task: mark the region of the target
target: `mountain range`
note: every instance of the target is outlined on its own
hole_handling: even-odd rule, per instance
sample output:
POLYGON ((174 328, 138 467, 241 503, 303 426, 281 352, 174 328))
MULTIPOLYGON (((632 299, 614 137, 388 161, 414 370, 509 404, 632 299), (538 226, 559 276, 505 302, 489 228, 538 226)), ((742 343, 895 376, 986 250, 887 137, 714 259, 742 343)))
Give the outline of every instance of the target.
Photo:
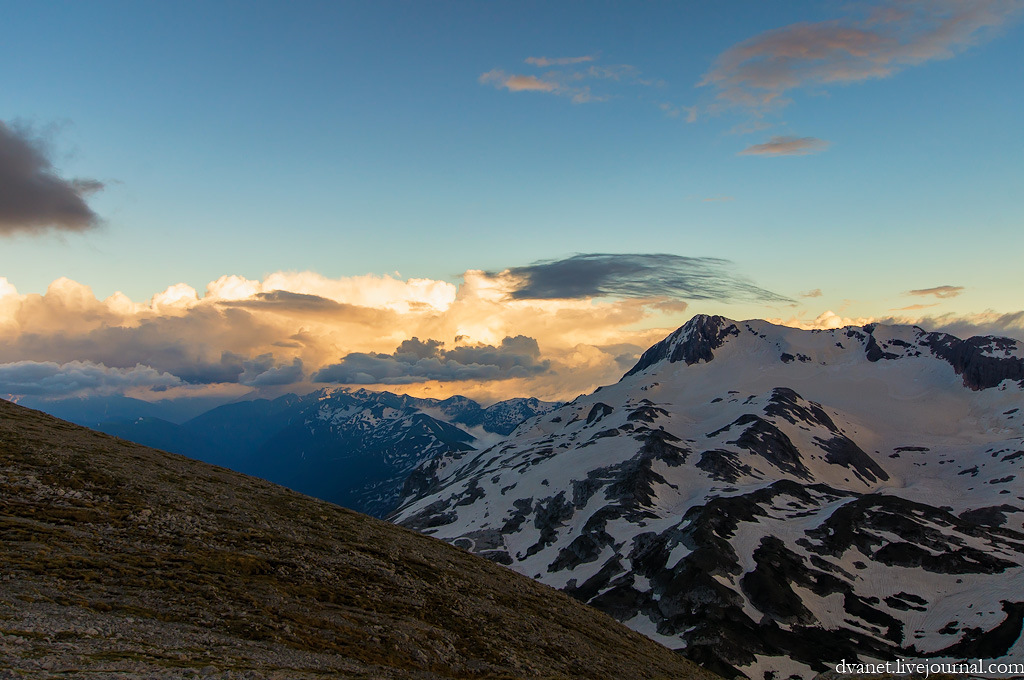
POLYGON ((492 447, 454 448, 422 461, 405 486, 406 497, 390 519, 490 559, 570 594, 724 676, 756 678, 810 677, 844 659, 943 658, 1021 659, 1024 616, 1024 349, 1017 341, 992 337, 959 338, 910 326, 873 325, 814 331, 700 315, 649 349, 619 382, 532 418, 492 447))
POLYGON ((178 423, 158 415, 186 413, 181 406, 156 405, 122 397, 63 400, 32 405, 75 422, 138 443, 187 456, 267 479, 304 493, 379 517, 394 509, 409 473, 420 463, 442 453, 467 450, 510 433, 523 419, 549 411, 560 404, 529 398, 508 399, 485 407, 461 395, 441 400, 335 387, 303 395, 288 394, 273 400, 258 399, 222 405, 178 423))

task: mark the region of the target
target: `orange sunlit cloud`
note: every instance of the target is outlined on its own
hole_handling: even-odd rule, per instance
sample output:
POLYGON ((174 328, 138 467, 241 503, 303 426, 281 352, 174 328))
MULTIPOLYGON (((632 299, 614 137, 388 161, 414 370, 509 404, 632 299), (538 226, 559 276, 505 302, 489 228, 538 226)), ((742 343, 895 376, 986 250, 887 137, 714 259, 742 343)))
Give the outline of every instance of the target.
POLYGON ((686 306, 663 299, 634 299, 600 302, 587 299, 517 300, 508 296, 515 281, 477 271, 467 271, 460 286, 442 281, 371 275, 333 279, 311 272, 277 272, 260 281, 225 275, 208 284, 203 295, 187 284, 175 284, 140 303, 118 293, 100 301, 87 286, 63 277, 53 282, 44 294, 20 295, 14 285, 0 277, 0 326, 8 340, 0 350, 0 363, 20 376, 32 371, 45 373, 52 385, 78 385, 87 392, 129 386, 137 395, 148 387, 160 390, 160 396, 203 390, 237 391, 271 385, 309 384, 317 378, 438 395, 461 393, 487 398, 527 395, 549 398, 570 397, 619 378, 637 354, 666 333, 670 327, 648 328, 668 314, 679 314, 686 306), (427 353, 412 360, 400 353, 402 346, 427 353), (72 376, 89 377, 75 383, 72 376))

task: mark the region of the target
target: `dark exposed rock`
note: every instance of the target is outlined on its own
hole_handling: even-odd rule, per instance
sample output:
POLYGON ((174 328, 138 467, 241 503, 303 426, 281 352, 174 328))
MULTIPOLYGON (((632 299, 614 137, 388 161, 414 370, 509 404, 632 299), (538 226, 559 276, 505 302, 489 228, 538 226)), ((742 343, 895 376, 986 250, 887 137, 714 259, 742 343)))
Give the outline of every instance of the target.
POLYGON ((816 623, 816 619, 804 605, 801 599, 792 589, 789 582, 794 576, 809 574, 802 559, 787 549, 781 540, 773 537, 764 537, 753 556, 756 564, 755 569, 744 575, 740 582, 743 591, 756 608, 780 622, 786 624, 809 624, 816 623))
POLYGON ((730 483, 738 481, 743 476, 749 475, 753 472, 751 467, 740 462, 738 454, 729 450, 716 449, 702 452, 696 466, 709 474, 713 479, 730 483))
POLYGON ((582 564, 596 560, 600 554, 603 547, 611 542, 611 537, 606 532, 600 532, 606 540, 600 540, 595 534, 599 532, 582 534, 576 538, 567 546, 559 551, 557 558, 546 568, 548 572, 555 572, 567 569, 573 569, 582 564))
POLYGON ((883 359, 890 360, 899 358, 899 355, 882 350, 874 336, 873 332, 877 326, 876 324, 870 324, 863 327, 867 334, 867 342, 865 348, 865 355, 869 362, 876 362, 883 359))
POLYGON ((803 463, 799 451, 786 434, 772 423, 754 414, 744 414, 725 427, 707 435, 710 439, 732 428, 746 427, 738 438, 727 443, 739 446, 763 458, 776 467, 783 471, 805 479, 809 479, 809 471, 803 463))
POLYGON ((927 611, 927 607, 928 601, 918 596, 904 592, 901 592, 885 598, 884 601, 890 608, 903 611, 913 610, 916 611, 927 611))
POLYGON ((572 505, 565 500, 565 492, 561 491, 555 496, 538 501, 533 510, 535 528, 539 530, 538 539, 536 543, 528 548, 526 552, 527 557, 534 554, 554 542, 557 535, 557 530, 562 526, 564 522, 572 517, 574 512, 572 505))
POLYGON ((953 574, 972 573, 999 573, 1014 567, 1015 563, 963 544, 966 536, 985 536, 992 545, 999 545, 1017 552, 1024 552, 1024 535, 1004 529, 988 528, 964 521, 944 510, 892 496, 871 494, 856 499, 836 509, 818 528, 805 532, 814 542, 801 539, 800 544, 810 551, 837 557, 853 546, 876 561, 889 565, 922 568, 928 571, 953 574), (899 536, 902 540, 896 542, 883 537, 886 533, 899 536), (941 531, 938 526, 949 527, 941 531))
POLYGON ((661 416, 667 416, 669 412, 664 409, 656 406, 645 399, 637 408, 630 412, 626 419, 629 421, 640 421, 649 423, 653 423, 661 416))
POLYGON ((959 658, 998 658, 1006 655, 1018 640, 1024 627, 1024 602, 1002 601, 1002 609, 1007 614, 1003 622, 994 628, 986 631, 980 628, 970 628, 963 631, 965 634, 961 641, 944 649, 933 653, 928 656, 959 658))
POLYGON ((799 353, 794 356, 794 355, 787 353, 782 353, 780 356, 780 360, 784 363, 790 363, 795 360, 798 360, 803 363, 809 362, 812 360, 809 356, 799 353))
POLYGON ((587 424, 591 424, 600 420, 611 413, 613 410, 612 406, 599 402, 593 405, 587 416, 586 420, 587 424))
POLYGON ((1003 380, 1024 381, 1024 359, 1011 356, 995 357, 985 352, 1012 350, 1018 345, 1011 339, 988 336, 977 336, 964 340, 942 333, 929 333, 922 339, 921 344, 929 347, 932 354, 948 362, 953 368, 957 375, 961 375, 965 386, 975 390, 997 387, 1003 380))
POLYGON ((791 424, 807 424, 820 426, 838 433, 839 429, 820 405, 814 402, 807 401, 791 388, 781 387, 775 387, 763 412, 769 416, 777 416, 786 420, 791 424))
POLYGON ((888 480, 889 476, 880 465, 845 435, 840 434, 828 440, 822 440, 816 436, 815 440, 820 448, 827 452, 825 458, 826 462, 843 466, 852 469, 859 478, 868 482, 875 482, 881 480, 888 480))
POLYGON ((701 361, 710 362, 714 357, 713 350, 718 349, 729 336, 738 336, 740 331, 735 324, 720 316, 697 315, 665 339, 648 349, 640 358, 637 364, 626 373, 623 378, 638 373, 655 364, 666 360, 670 363, 683 361, 689 366, 701 361))
POLYGON ((510 517, 503 525, 501 531, 504 534, 510 534, 518 532, 526 520, 533 507, 533 498, 517 499, 513 504, 515 510, 510 517))

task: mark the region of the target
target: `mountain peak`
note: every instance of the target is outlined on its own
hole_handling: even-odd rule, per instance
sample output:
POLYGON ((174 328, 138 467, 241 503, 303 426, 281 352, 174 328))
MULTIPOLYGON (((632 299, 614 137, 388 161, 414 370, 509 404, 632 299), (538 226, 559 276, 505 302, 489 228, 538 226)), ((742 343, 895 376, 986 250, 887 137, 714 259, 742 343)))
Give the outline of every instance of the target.
POLYGON ((655 364, 666 360, 670 363, 684 360, 688 366, 702 361, 709 362, 714 358, 713 350, 722 346, 728 336, 739 336, 739 330, 735 322, 723 316, 715 315, 697 314, 665 339, 648 349, 641 357, 635 366, 628 371, 623 377, 638 373, 655 364))

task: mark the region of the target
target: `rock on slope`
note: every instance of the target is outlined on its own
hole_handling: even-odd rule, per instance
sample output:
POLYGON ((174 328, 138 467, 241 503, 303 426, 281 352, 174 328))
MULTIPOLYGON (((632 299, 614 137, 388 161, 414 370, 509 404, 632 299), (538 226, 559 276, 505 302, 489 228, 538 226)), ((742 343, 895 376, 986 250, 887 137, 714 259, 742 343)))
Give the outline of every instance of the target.
POLYGON ((229 678, 709 678, 708 674, 677 655, 558 592, 442 542, 228 470, 135 445, 0 400, 0 655, 11 678, 172 678, 202 676, 229 678))
POLYGON ((412 495, 393 517, 397 522, 462 546, 573 595, 724 675, 758 677, 809 676, 844 658, 1017 657, 1024 653, 1024 532, 1024 352, 1018 342, 995 338, 960 339, 911 327, 872 326, 813 332, 700 315, 646 352, 621 381, 521 425, 510 438, 486 450, 447 454, 421 465, 406 488, 412 495))

